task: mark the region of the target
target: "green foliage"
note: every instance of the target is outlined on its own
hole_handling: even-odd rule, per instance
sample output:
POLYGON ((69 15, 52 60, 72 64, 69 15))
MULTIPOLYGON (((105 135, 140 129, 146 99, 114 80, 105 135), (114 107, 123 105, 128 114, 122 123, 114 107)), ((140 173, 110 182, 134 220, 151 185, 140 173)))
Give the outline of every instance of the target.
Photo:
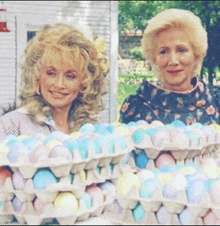
POLYGON ((136 47, 128 49, 128 51, 127 51, 130 56, 133 56, 133 58, 140 61, 141 60, 143 60, 142 56, 142 52, 141 47, 136 47))

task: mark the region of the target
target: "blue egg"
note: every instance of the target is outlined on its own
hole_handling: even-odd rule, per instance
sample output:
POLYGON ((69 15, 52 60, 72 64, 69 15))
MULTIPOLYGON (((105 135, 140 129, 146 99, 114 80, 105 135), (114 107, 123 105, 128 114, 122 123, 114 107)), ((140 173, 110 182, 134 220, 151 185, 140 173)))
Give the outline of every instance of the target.
POLYGON ((175 120, 170 124, 173 125, 175 127, 185 127, 185 123, 180 120, 175 120))
POLYGON ((82 126, 81 127, 79 130, 80 132, 84 134, 91 133, 95 132, 95 126, 94 125, 90 123, 87 123, 82 126))
POLYGON ((181 171, 181 169, 185 168, 185 165, 183 164, 176 164, 178 165, 173 165, 173 166, 176 172, 177 171, 181 171))
POLYGON ((137 131, 136 129, 132 135, 132 139, 135 144, 139 144, 144 138, 144 132, 145 134, 144 130, 140 129, 137 129, 137 131))
POLYGON ((135 158, 135 163, 138 168, 145 168, 148 163, 149 159, 145 151, 143 150, 141 150, 137 155, 135 158))
POLYGON ((73 139, 68 139, 64 141, 63 140, 63 145, 69 149, 72 154, 78 147, 78 141, 73 139))
POLYGON ((17 140, 17 137, 13 134, 9 134, 11 135, 7 135, 0 141, 7 142, 11 140, 17 140))
POLYGON ((145 198, 150 198, 155 190, 157 188, 161 188, 162 186, 158 179, 156 178, 152 178, 154 179, 148 179, 144 181, 140 188, 140 197, 145 198))
POLYGON ((85 203, 87 209, 90 209, 92 206, 92 201, 89 195, 87 195, 89 194, 85 192, 82 196, 81 198, 85 203))
POLYGON ((82 159, 86 159, 88 156, 88 145, 91 139, 89 138, 85 138, 87 139, 80 140, 78 143, 78 151, 82 159))
POLYGON ((12 205, 15 211, 17 212, 21 211, 23 205, 23 201, 22 203, 15 195, 12 200, 12 205))
POLYGON ((188 225, 192 224, 192 221, 193 215, 188 209, 184 209, 186 210, 183 210, 183 212, 179 214, 179 220, 181 225, 188 225))
POLYGON ((204 180, 200 179, 196 180, 195 180, 190 183, 186 191, 187 195, 188 202, 191 204, 198 204, 198 203, 201 199, 203 195, 207 190, 208 189, 206 184, 204 180))
POLYGON ((14 145, 18 143, 20 143, 20 141, 13 139, 11 140, 9 140, 6 144, 8 148, 10 148, 14 145))
POLYGON ((198 173, 198 172, 196 173, 185 175, 185 179, 186 177, 188 188, 190 185, 190 184, 196 180, 203 180, 205 182, 207 178, 207 177, 205 173, 206 172, 200 172, 198 173))
POLYGON ((48 136, 43 142, 45 144, 50 143, 48 142, 52 141, 56 140, 56 138, 52 136, 48 136))
POLYGON ((151 137, 151 135, 152 137, 157 130, 155 129, 157 128, 148 128, 150 129, 146 129, 144 130, 144 134, 145 134, 151 137))
POLYGON ((35 142, 35 139, 32 137, 29 137, 25 138, 20 142, 27 146, 31 143, 35 142))
POLYGON ((114 145, 118 144, 121 150, 125 150, 127 146, 125 139, 120 135, 118 134, 111 134, 111 138, 113 143, 114 141, 114 145))
POLYGON ((19 142, 15 144, 14 144, 9 151, 8 155, 9 161, 14 163, 17 162, 18 156, 19 156, 21 152, 27 153, 28 154, 30 150, 28 150, 28 149, 23 143, 19 142))
POLYGON ((132 121, 128 123, 127 126, 130 126, 128 127, 132 126, 136 126, 137 125, 136 122, 132 121))
POLYGON ((107 127, 106 125, 106 129, 111 133, 113 133, 113 132, 115 128, 115 126, 113 125, 108 125, 107 127))
POLYGON ((143 207, 139 204, 132 210, 132 212, 135 222, 141 222, 146 214, 146 213, 143 207))
POLYGON ((103 125, 95 124, 94 127, 95 127, 95 131, 93 132, 96 132, 100 134, 105 135, 109 133, 108 129, 104 126, 103 125))
POLYGON ((38 190, 45 189, 49 184, 53 184, 57 183, 57 179, 53 173, 47 168, 42 168, 37 171, 33 177, 33 184, 34 188, 38 190))
POLYGON ((163 196, 169 199, 173 199, 176 198, 177 194, 177 191, 173 189, 172 188, 172 183, 169 183, 165 185, 163 191, 163 196))
POLYGON ((166 173, 164 172, 171 173, 177 171, 174 166, 175 165, 166 165, 160 168, 160 170, 161 172, 166 173))
POLYGON ((53 137, 57 139, 58 138, 66 135, 64 132, 60 131, 55 131, 50 135, 53 137))
POLYGON ((185 133, 190 140, 194 142, 193 143, 197 146, 199 145, 199 139, 194 132, 190 130, 186 130, 185 133))

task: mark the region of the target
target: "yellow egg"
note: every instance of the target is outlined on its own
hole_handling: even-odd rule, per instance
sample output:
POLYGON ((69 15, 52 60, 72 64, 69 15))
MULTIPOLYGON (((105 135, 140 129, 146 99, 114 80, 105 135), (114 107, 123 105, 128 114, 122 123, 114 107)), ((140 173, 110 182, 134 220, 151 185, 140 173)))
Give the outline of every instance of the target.
POLYGON ((61 142, 57 140, 51 140, 53 141, 49 141, 46 145, 47 148, 51 149, 55 146, 58 145, 62 145, 62 142, 61 142))
POLYGON ((112 125, 116 126, 116 127, 121 125, 122 124, 118 121, 113 121, 115 122, 111 123, 112 125))
POLYGON ((72 193, 68 192, 62 192, 60 193, 59 193, 54 202, 54 208, 61 211, 77 211, 78 209, 78 201, 74 195, 72 193))
POLYGON ((160 175, 159 174, 158 178, 162 185, 164 186, 170 182, 172 179, 173 181, 174 176, 172 174, 168 173, 164 173, 160 175))
POLYGON ((138 125, 137 128, 140 129, 147 129, 150 128, 144 125, 138 125))
POLYGON ((9 151, 9 148, 4 144, 0 143, 0 153, 5 153, 3 154, 7 155, 9 151))
POLYGON ((131 135, 131 133, 129 129, 124 127, 116 127, 114 131, 114 133, 116 133, 123 136, 127 135, 131 135))
POLYGON ((215 133, 220 133, 220 125, 219 125, 215 123, 211 124, 210 125, 210 126, 213 130, 215 133))
POLYGON ((27 134, 22 134, 20 135, 16 138, 20 141, 21 141, 29 136, 25 135, 27 134))
POLYGON ((73 139, 77 139, 83 134, 80 132, 74 132, 70 134, 70 137, 73 139))
POLYGON ((218 171, 218 167, 214 165, 206 165, 203 167, 203 171, 206 173, 209 178, 213 178, 213 179, 218 177, 219 175, 218 171))
POLYGON ((119 194, 125 195, 130 191, 133 186, 137 187, 139 189, 141 185, 141 181, 138 177, 138 176, 132 173, 124 173, 126 174, 122 174, 119 178, 116 186, 116 190, 117 194, 121 195, 119 194))
POLYGON ((218 167, 216 171, 218 174, 219 176, 220 174, 220 167, 218 167))
POLYGON ((180 173, 184 175, 192 174, 198 171, 195 170, 197 169, 193 169, 195 168, 188 166, 190 167, 186 167, 182 169, 181 169, 180 173))

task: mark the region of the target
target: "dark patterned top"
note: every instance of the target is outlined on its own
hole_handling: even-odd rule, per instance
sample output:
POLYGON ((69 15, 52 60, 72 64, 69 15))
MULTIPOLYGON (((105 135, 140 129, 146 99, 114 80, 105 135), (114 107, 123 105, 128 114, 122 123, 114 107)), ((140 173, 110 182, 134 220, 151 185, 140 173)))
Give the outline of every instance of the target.
POLYGON ((145 120, 150 123, 155 120, 159 120, 165 124, 169 124, 177 119, 183 121, 187 125, 189 125, 198 122, 204 124, 209 124, 213 122, 220 123, 219 113, 220 107, 220 89, 215 87, 209 88, 205 83, 195 78, 192 79, 192 84, 194 87, 191 91, 183 93, 174 92, 165 90, 160 88, 145 81, 141 85, 137 91, 137 95, 131 95, 125 99, 120 111, 120 121, 127 124, 132 121, 145 120))

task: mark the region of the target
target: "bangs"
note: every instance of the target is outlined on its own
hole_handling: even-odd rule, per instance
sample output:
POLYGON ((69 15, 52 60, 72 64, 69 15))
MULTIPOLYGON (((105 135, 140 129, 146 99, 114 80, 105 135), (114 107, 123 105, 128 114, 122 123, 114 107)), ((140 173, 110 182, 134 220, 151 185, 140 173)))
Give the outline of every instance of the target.
POLYGON ((69 67, 74 70, 80 75, 84 74, 85 70, 83 66, 85 65, 85 60, 82 56, 79 49, 76 47, 69 49, 70 48, 60 47, 62 48, 54 47, 46 47, 42 58, 41 60, 41 64, 42 66, 44 65, 60 67, 62 65, 68 66, 69 67))

